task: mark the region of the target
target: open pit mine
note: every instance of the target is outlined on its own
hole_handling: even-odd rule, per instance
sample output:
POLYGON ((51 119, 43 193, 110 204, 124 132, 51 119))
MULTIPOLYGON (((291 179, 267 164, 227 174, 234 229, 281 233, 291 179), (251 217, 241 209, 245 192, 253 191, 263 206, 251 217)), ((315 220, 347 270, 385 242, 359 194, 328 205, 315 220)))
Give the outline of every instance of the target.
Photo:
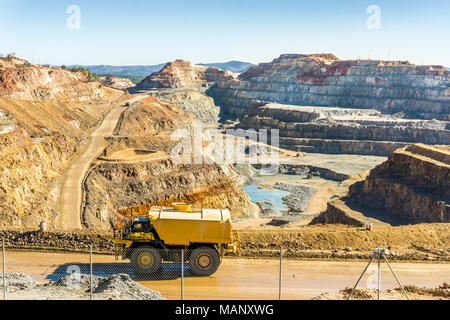
MULTIPOLYGON (((450 71, 440 66, 417 66, 404 61, 341 60, 332 54, 283 54, 271 62, 254 65, 241 74, 179 60, 168 63, 159 71, 149 75, 136 85, 127 79, 113 76, 96 77, 86 69, 37 66, 13 56, 0 58, 0 235, 8 249, 23 251, 11 253, 15 265, 22 266, 28 261, 26 254, 31 251, 41 255, 42 265, 31 270, 40 275, 68 262, 63 253, 69 251, 82 255, 93 249, 108 265, 114 252, 113 233, 130 213, 147 216, 155 207, 169 207, 174 203, 189 203, 195 208, 228 209, 233 227, 233 237, 239 240, 239 250, 227 251, 219 269, 212 277, 214 284, 199 283, 198 292, 204 287, 214 286, 233 275, 246 275, 254 282, 278 256, 280 245, 285 248, 285 256, 292 259, 288 272, 307 274, 319 262, 322 272, 335 273, 359 269, 356 261, 369 259, 375 247, 390 248, 389 259, 408 261, 437 261, 436 270, 449 265, 450 252, 450 71), (189 132, 189 143, 198 124, 232 143, 232 150, 242 152, 221 162, 211 161, 180 163, 174 159, 174 150, 183 139, 174 133, 189 132), (237 132, 256 131, 256 136, 241 137, 237 132), (45 257, 46 252, 61 252, 53 260, 45 257), (280 136, 276 145, 271 145, 274 131, 280 136), (276 170, 264 171, 276 158, 276 170), (263 132, 269 132, 268 141, 260 140, 263 132), (349 260, 342 265, 333 260, 349 260)), ((105 299, 114 298, 119 289, 131 299, 175 298, 173 284, 164 277, 155 282, 138 280, 139 285, 126 274, 112 277, 95 277, 97 293, 105 299)), ((61 295, 68 280, 63 278, 49 286, 22 274, 8 274, 15 296, 61 295)), ((201 159, 211 159, 216 145, 212 137, 200 142, 201 159)), ((293 298, 311 298, 321 293, 312 289, 311 293, 301 295, 291 292, 293 298)), ((86 291, 70 291, 69 297, 87 297, 86 291)), ((245 277, 236 279, 238 285, 251 281, 245 277)), ((222 291, 224 297, 232 296, 232 289, 222 291)), ((268 298, 263 289, 255 298, 268 298)), ((352 282, 357 274, 346 275, 352 282)), ((311 289, 318 286, 311 280, 311 289)))

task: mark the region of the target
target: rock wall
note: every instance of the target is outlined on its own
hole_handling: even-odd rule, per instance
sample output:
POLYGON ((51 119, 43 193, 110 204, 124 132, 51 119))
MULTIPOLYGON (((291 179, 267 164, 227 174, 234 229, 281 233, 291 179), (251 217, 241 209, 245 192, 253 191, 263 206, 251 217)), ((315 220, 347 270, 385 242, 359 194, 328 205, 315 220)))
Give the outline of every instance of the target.
POLYGON ((418 66, 399 61, 351 60, 340 60, 331 54, 290 54, 283 55, 269 63, 262 63, 237 76, 218 69, 192 65, 188 61, 179 60, 169 63, 160 71, 149 76, 138 85, 138 89, 160 89, 154 93, 162 100, 181 105, 185 111, 195 114, 197 118, 209 123, 217 119, 215 105, 220 106, 222 121, 231 115, 241 120, 239 127, 246 129, 280 129, 280 147, 300 151, 322 153, 345 153, 386 156, 396 149, 412 143, 439 144, 450 144, 450 72, 441 66, 418 66), (206 100, 203 91, 215 101, 206 100))
POLYGON ((401 123, 386 125, 381 124, 367 125, 355 123, 354 121, 330 121, 306 123, 293 123, 277 121, 273 122, 272 119, 250 118, 246 118, 240 125, 245 129, 255 128, 264 129, 279 129, 280 136, 284 137, 299 138, 333 139, 342 140, 362 140, 385 141, 412 142, 420 142, 432 144, 442 143, 443 144, 450 144, 450 131, 446 129, 440 130, 408 126, 401 123))
POLYGON ((215 208, 229 208, 234 216, 241 215, 248 210, 250 203, 247 195, 239 189, 229 177, 225 175, 221 167, 216 165, 176 165, 169 159, 165 160, 132 164, 101 164, 94 168, 88 176, 86 183, 87 192, 85 209, 83 213, 83 219, 86 226, 93 228, 108 229, 118 221, 117 210, 122 208, 143 205, 146 209, 153 205, 169 205, 173 202, 190 202, 194 207, 215 208))
POLYGON ((280 146, 284 148, 301 152, 325 153, 330 154, 349 154, 368 155, 387 156, 395 150, 409 144, 401 142, 376 141, 346 140, 324 139, 294 138, 290 138, 280 137, 280 146))
POLYGON ((63 103, 51 101, 22 101, 4 98, 0 98, 0 154, 0 228, 37 228, 42 220, 46 221, 51 229, 56 218, 56 206, 59 194, 62 172, 74 154, 86 140, 92 129, 99 123, 109 107, 101 105, 95 106, 78 103, 63 103))
POLYGON ((206 90, 211 84, 216 82, 234 78, 233 73, 212 67, 194 65, 188 61, 180 60, 175 60, 177 61, 167 63, 159 72, 153 73, 144 79, 136 86, 136 90, 158 89, 169 88, 173 89, 182 88, 201 89, 206 90))
POLYGON ((161 101, 177 105, 181 107, 185 112, 193 114, 196 118, 200 120, 204 123, 217 123, 219 119, 220 107, 216 106, 213 99, 202 92, 195 90, 188 90, 177 91, 170 91, 164 90, 151 92, 161 101))
POLYGON ((338 108, 297 106, 268 103, 251 108, 241 119, 239 126, 245 129, 279 129, 280 146, 292 150, 299 151, 337 154, 341 153, 350 154, 361 154, 387 156, 396 149, 417 142, 432 144, 450 144, 450 123, 446 121, 432 120, 406 119, 398 117, 383 115, 378 111, 371 109, 346 109, 338 108))
POLYGON ((143 99, 138 103, 131 106, 123 113, 115 132, 116 134, 124 136, 152 136, 157 135, 162 132, 178 128, 187 128, 191 127, 194 120, 194 116, 185 112, 178 106, 173 104, 162 102, 157 98, 153 96, 143 99))
POLYGON ((73 72, 65 69, 57 68, 43 67, 31 64, 26 61, 12 57, 0 59, 0 96, 5 97, 23 100, 47 100, 70 101, 90 101, 102 99, 108 95, 98 82, 89 80, 87 74, 80 72, 73 72))
POLYGON ((129 79, 111 75, 107 75, 98 78, 99 82, 104 85, 116 89, 126 89, 134 87, 136 85, 129 79))
MULTIPOLYGON (((299 176, 307 177, 309 175, 319 176, 324 179, 336 181, 341 182, 350 178, 350 175, 333 171, 328 169, 310 165, 283 164, 279 164, 279 172, 282 174, 291 174, 299 176)), ((259 168, 259 165, 254 165, 255 168, 259 168)))
POLYGON ((412 223, 429 222, 450 222, 450 147, 427 146, 418 144, 397 150, 389 157, 388 161, 376 167, 362 184, 357 184, 350 188, 348 199, 353 202, 364 203, 374 208, 385 208, 391 212, 407 219, 412 223))
POLYGON ((219 119, 220 108, 214 104, 214 100, 204 93, 210 86, 218 81, 222 81, 226 79, 232 79, 236 76, 231 72, 212 67, 194 65, 187 61, 180 60, 176 60, 165 65, 161 71, 153 73, 139 83, 132 91, 138 92, 151 90, 151 94, 155 95, 162 101, 179 105, 185 112, 192 113, 198 119, 206 123, 216 123, 219 119))
POLYGON ((450 72, 441 66, 420 66, 412 65, 407 62, 368 60, 340 60, 332 55, 311 55, 293 54, 283 55, 269 63, 262 63, 251 68, 236 79, 230 79, 218 82, 209 90, 209 94, 216 99, 216 103, 222 107, 228 112, 238 115, 242 113, 239 109, 246 109, 255 100, 297 105, 324 106, 348 108, 375 109, 390 114, 401 112, 416 118, 450 120, 450 72))
MULTIPOLYGON (((360 213, 360 221, 369 220, 374 217, 374 212, 381 221, 397 220, 406 223, 430 223, 434 222, 445 223, 450 222, 450 148, 446 146, 429 146, 421 144, 415 144, 394 151, 387 161, 373 169, 364 181, 358 182, 350 186, 348 195, 341 199, 348 207, 357 208, 360 213)), ((336 223, 336 219, 327 219, 339 215, 341 220, 353 209, 347 209, 336 215, 335 206, 330 203, 329 208, 316 219, 319 223, 336 223)))
POLYGON ((327 204, 327 208, 325 212, 316 217, 311 221, 310 225, 321 224, 340 224, 353 226, 358 227, 363 227, 367 219, 365 219, 360 215, 356 212, 347 207, 341 200, 335 200, 327 204))

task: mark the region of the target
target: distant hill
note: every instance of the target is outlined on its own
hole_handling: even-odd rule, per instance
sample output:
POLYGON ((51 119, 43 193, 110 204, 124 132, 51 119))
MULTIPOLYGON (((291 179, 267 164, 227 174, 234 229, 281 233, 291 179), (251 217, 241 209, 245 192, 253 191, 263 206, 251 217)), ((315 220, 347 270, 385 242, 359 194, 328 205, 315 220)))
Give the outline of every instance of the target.
MULTIPOLYGON (((67 66, 68 68, 77 67, 81 67, 89 70, 93 73, 100 75, 111 75, 128 78, 135 83, 137 83, 144 78, 155 72, 158 72, 167 64, 163 63, 164 64, 150 65, 119 66, 105 65, 75 65, 67 66)), ((245 62, 237 61, 228 61, 230 62, 218 63, 199 64, 197 65, 216 67, 223 70, 227 70, 233 72, 239 73, 247 71, 253 64, 245 62)))
POLYGON ((205 66, 216 67, 223 70, 226 70, 237 73, 241 73, 246 71, 255 64, 239 61, 230 61, 228 62, 222 63, 218 63, 198 64, 205 66))
POLYGON ((108 75, 123 76, 121 77, 127 76, 138 77, 142 78, 146 77, 152 73, 160 71, 164 66, 166 64, 160 64, 156 65, 146 65, 124 66, 98 65, 86 66, 80 65, 76 65, 72 67, 82 67, 89 70, 94 73, 101 75, 108 75))

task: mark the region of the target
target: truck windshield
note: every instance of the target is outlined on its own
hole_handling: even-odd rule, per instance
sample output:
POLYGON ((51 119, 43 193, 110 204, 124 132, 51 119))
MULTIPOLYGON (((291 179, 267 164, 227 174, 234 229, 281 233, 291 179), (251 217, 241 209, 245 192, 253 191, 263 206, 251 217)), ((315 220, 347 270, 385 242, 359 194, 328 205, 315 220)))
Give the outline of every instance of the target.
POLYGON ((149 222, 136 222, 138 223, 134 223, 132 229, 133 232, 143 232, 148 233, 146 232, 151 232, 151 226, 149 222))

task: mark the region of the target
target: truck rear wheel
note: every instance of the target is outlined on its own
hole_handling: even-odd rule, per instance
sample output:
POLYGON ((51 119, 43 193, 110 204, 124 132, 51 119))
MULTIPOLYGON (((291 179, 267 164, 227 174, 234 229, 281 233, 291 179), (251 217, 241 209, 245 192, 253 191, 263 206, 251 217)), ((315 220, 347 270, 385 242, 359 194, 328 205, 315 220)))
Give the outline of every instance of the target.
POLYGON ((218 268, 220 264, 220 256, 217 250, 213 248, 204 246, 192 250, 192 251, 189 257, 189 264, 190 268, 195 275, 202 276, 209 276, 213 274, 218 268))
POLYGON ((160 270, 162 263, 161 255, 158 249, 152 247, 146 246, 142 246, 134 249, 131 255, 131 265, 133 269, 136 274, 152 274, 160 270))

